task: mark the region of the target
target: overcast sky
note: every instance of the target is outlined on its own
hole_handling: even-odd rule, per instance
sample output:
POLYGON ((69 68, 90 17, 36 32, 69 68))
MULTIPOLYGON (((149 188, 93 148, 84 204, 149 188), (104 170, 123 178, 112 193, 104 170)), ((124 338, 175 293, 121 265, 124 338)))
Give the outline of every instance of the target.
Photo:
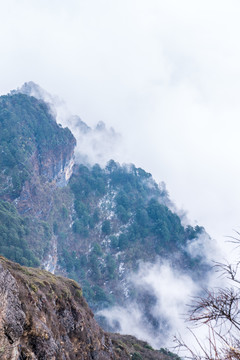
POLYGON ((122 134, 124 143, 118 153, 118 160, 134 163, 152 173, 157 182, 165 181, 171 197, 179 207, 187 210, 190 220, 204 226, 213 237, 218 238, 233 234, 232 229, 240 230, 240 168, 239 164, 240 146, 240 40, 240 2, 236 0, 80 0, 0 0, 0 93, 4 94, 30 80, 34 81, 51 93, 63 98, 72 112, 77 114, 90 126, 101 120, 122 134))

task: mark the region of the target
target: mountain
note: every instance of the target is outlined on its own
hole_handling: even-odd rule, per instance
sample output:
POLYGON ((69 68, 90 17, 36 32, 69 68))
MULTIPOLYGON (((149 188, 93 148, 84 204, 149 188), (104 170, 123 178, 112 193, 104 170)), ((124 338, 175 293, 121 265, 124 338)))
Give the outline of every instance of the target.
POLYGON ((69 360, 76 359, 114 360, 142 359, 177 360, 178 357, 165 350, 155 351, 146 343, 139 341, 133 337, 105 333, 94 320, 93 315, 82 295, 82 290, 75 281, 53 275, 44 270, 23 267, 0 257, 0 356, 2 360, 17 359, 69 360))
POLYGON ((1 254, 24 265, 38 265, 49 250, 51 238, 52 240, 50 225, 45 221, 51 211, 55 189, 65 186, 72 172, 73 160, 73 154, 76 141, 69 129, 60 127, 51 114, 47 104, 32 97, 20 94, 0 96, 0 227, 0 248, 1 254))
MULTIPOLYGON (((77 146, 81 148, 81 156, 75 157, 76 140, 70 130, 57 123, 53 98, 32 82, 26 84, 20 89, 0 98, 0 208, 0 254, 22 265, 40 267, 62 276, 68 276, 81 284, 84 294, 92 310, 97 314, 98 321, 107 329, 121 332, 121 325, 119 321, 109 324, 103 316, 103 311, 117 305, 127 308, 130 304, 137 304, 141 315, 140 327, 150 332, 152 337, 159 338, 159 345, 169 331, 168 321, 164 316, 158 317, 154 309, 158 299, 150 288, 139 286, 139 282, 134 281, 134 276, 139 276, 143 263, 152 265, 167 261, 176 272, 180 271, 197 283, 207 278, 208 266, 203 255, 199 252, 193 255, 188 247, 202 237, 211 242, 203 227, 184 225, 168 195, 164 183, 159 187, 150 174, 132 164, 123 166, 113 160, 109 160, 106 165, 90 164, 88 153, 89 147, 84 148, 84 137, 99 131, 106 135, 106 128, 102 123, 93 130, 77 116, 67 116, 70 125, 78 123, 78 130, 81 134, 77 146), (50 100, 48 105, 43 99, 50 100)), ((114 140, 116 134, 111 130, 114 140)))
POLYGON ((22 87, 12 91, 10 94, 24 94, 35 98, 48 104, 48 107, 58 123, 64 127, 68 126, 76 139, 77 139, 78 145, 75 149, 75 157, 78 163, 89 165, 89 164, 93 165, 97 163, 104 166, 109 159, 114 158, 114 153, 117 157, 117 151, 121 141, 121 136, 112 127, 108 129, 103 121, 99 121, 94 127, 91 127, 84 122, 78 115, 72 115, 63 100, 56 96, 50 94, 32 81, 24 83, 22 87))
POLYGON ((68 128, 62 129, 56 122, 50 112, 47 104, 32 97, 21 94, 2 96, 0 99, 0 149, 1 153, 0 168, 0 195, 2 199, 12 200, 19 197, 27 180, 40 175, 44 181, 50 182, 54 180, 61 181, 62 174, 67 172, 70 161, 72 159, 74 147, 76 141, 68 128))

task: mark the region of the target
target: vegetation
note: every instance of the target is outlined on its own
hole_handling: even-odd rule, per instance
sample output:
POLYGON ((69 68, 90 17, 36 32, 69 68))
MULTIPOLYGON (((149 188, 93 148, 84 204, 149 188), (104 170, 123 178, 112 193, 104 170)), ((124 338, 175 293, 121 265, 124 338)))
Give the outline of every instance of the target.
MULTIPOLYGON (((107 333, 99 329, 84 298, 80 287, 75 281, 62 277, 54 275, 44 270, 23 267, 0 256, 2 275, 1 308, 3 315, 1 319, 1 339, 0 353, 5 360, 14 358, 14 347, 11 340, 14 333, 14 343, 21 343, 19 358, 28 359, 34 358, 39 359, 59 358, 62 354, 62 358, 81 359, 99 358, 112 359, 127 359, 131 358, 149 360, 180 360, 176 357, 164 354, 160 351, 154 350, 145 342, 137 340, 136 337, 107 333), (106 347, 101 346, 103 338, 106 347), (10 278, 10 283, 3 281, 10 278), (59 342, 59 347, 54 345, 59 342), (16 306, 8 306, 12 303, 16 306)), ((101 289, 95 289, 99 296, 103 296, 101 289)))
POLYGON ((114 347, 119 349, 119 353, 125 349, 131 357, 131 359, 140 360, 140 359, 145 360, 155 360, 153 359, 160 360, 181 360, 179 356, 171 352, 166 349, 161 348, 160 350, 154 350, 147 342, 141 341, 137 339, 133 336, 116 334, 111 334, 111 336, 114 347))
POLYGON ((26 238, 29 230, 26 222, 23 218, 19 216, 14 206, 6 201, 0 200, 0 254, 22 265, 31 266, 40 266, 40 261, 33 253, 29 248, 26 238))
POLYGON ((164 196, 149 174, 140 169, 135 168, 133 165, 126 167, 120 165, 111 160, 104 171, 96 164, 92 169, 82 165, 79 166, 79 173, 71 178, 71 188, 75 197, 75 209, 77 217, 73 227, 73 231, 78 234, 87 237, 91 231, 100 220, 100 210, 98 206, 98 202, 104 201, 104 195, 107 193, 116 192, 112 201, 116 206, 112 209, 120 226, 127 224, 124 231, 116 238, 113 233, 116 232, 116 223, 115 218, 109 219, 103 212, 101 217, 102 223, 101 229, 104 236, 114 235, 111 238, 112 247, 122 250, 128 247, 135 247, 136 242, 140 245, 149 244, 150 239, 156 253, 160 254, 163 248, 164 250, 182 246, 189 240, 194 238, 203 231, 203 228, 198 227, 193 228, 189 225, 186 230, 182 225, 180 218, 169 209, 164 203, 164 196))
POLYGON ((74 244, 70 244, 72 249, 64 248, 62 258, 70 275, 81 282, 86 280, 88 285, 83 287, 83 291, 88 301, 93 301, 93 287, 98 286, 103 288, 104 281, 116 281, 119 276, 118 270, 120 261, 115 256, 119 251, 125 253, 124 261, 130 268, 135 267, 138 259, 154 260, 157 255, 166 256, 170 253, 175 252, 181 253, 187 267, 192 268, 200 263, 199 259, 193 260, 184 250, 188 242, 196 238, 204 229, 197 226, 184 228, 178 215, 172 212, 164 203, 170 203, 166 190, 162 191, 153 180, 151 175, 143 170, 132 165, 122 166, 112 160, 107 165, 105 169, 101 169, 98 164, 91 167, 80 165, 70 180, 70 187, 74 196, 74 203, 75 215, 72 229, 75 237, 74 244), (86 238, 89 245, 88 256, 83 256, 87 251, 82 249, 81 244, 86 244, 86 238))
POLYGON ((59 189, 53 192, 49 185, 37 177, 42 171, 51 153, 58 154, 69 145, 73 148, 75 140, 69 129, 64 129, 58 125, 50 112, 47 104, 32 97, 21 94, 0 96, 0 200, 1 224, 0 239, 0 253, 8 258, 28 266, 38 266, 48 252, 52 233, 60 239, 64 238, 65 227, 60 224, 66 221, 69 216, 69 209, 65 205, 61 195, 61 201, 56 204, 54 198, 58 197, 59 189), (31 180, 29 193, 25 194, 24 200, 26 204, 20 210, 24 216, 20 216, 14 206, 9 203, 18 198, 27 179, 31 180), (32 197, 34 198, 33 203, 38 203, 38 215, 31 214, 32 206, 32 197), (40 171, 35 174, 35 168, 40 171), (48 204, 51 203, 51 210, 48 204))
POLYGON ((49 150, 58 151, 59 147, 67 144, 74 139, 69 129, 64 129, 58 126, 51 114, 46 104, 32 97, 21 94, 0 96, 0 151, 1 155, 0 160, 0 196, 7 196, 13 199, 19 196, 23 185, 25 181, 29 176, 32 170, 30 158, 36 152, 41 159, 49 150))
POLYGON ((155 261, 157 254, 164 258, 178 252, 177 262, 184 261, 184 267, 192 269, 202 261, 194 259, 184 250, 188 242, 196 238, 204 230, 199 227, 183 227, 180 218, 170 210, 170 202, 167 192, 156 184, 149 173, 132 165, 121 165, 111 160, 103 170, 98 164, 91 167, 80 165, 76 167, 68 188, 53 190, 53 184, 47 184, 37 177, 31 184, 31 191, 37 191, 38 215, 20 216, 14 207, 8 203, 19 197, 24 183, 31 175, 33 171, 32 159, 37 156, 37 167, 44 168, 44 159, 49 159, 49 154, 56 153, 75 140, 69 130, 61 128, 52 117, 46 104, 32 97, 21 94, 15 94, 0 97, 0 178, 0 199, 8 200, 0 202, 1 218, 0 253, 7 257, 24 265, 35 266, 39 265, 39 260, 46 260, 45 255, 49 253, 51 239, 57 242, 58 264, 73 279, 82 283, 84 293, 94 309, 114 302, 114 295, 109 295, 113 285, 122 279, 123 267, 130 271, 137 269, 138 260, 155 261))

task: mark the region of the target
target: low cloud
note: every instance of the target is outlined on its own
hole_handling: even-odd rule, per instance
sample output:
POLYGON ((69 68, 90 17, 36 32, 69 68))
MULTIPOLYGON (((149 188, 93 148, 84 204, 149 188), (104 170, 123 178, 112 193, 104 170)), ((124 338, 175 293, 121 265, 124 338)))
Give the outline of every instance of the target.
POLYGON ((107 128, 104 122, 100 122, 93 128, 91 128, 84 123, 78 116, 72 116, 61 122, 69 127, 72 132, 77 140, 77 145, 75 153, 76 161, 87 165, 93 165, 97 162, 100 166, 104 167, 110 159, 114 159, 119 160, 118 152, 121 145, 121 138, 120 134, 116 133, 113 128, 107 128))
POLYGON ((112 127, 107 128, 104 122, 100 121, 93 127, 88 126, 78 115, 72 115, 64 101, 57 96, 52 95, 33 82, 31 81, 27 83, 24 83, 22 87, 11 92, 13 93, 20 92, 44 101, 48 104, 52 114, 56 119, 57 123, 64 127, 67 127, 71 130, 77 141, 77 146, 75 150, 75 157, 77 162, 87 165, 93 165, 97 162, 100 166, 104 167, 109 160, 112 159, 118 161, 120 157, 120 148, 122 154, 122 139, 120 134, 116 132, 112 127))
POLYGON ((140 302, 130 302, 129 305, 124 307, 116 306, 110 309, 105 309, 99 312, 98 315, 104 316, 111 328, 123 334, 130 334, 149 342, 154 348, 158 348, 172 345, 171 340, 176 333, 182 334, 186 332, 186 327, 185 320, 187 311, 187 307, 186 303, 191 301, 191 297, 196 296, 201 290, 197 283, 192 280, 190 276, 172 268, 168 262, 159 262, 154 264, 148 263, 144 263, 140 264, 139 271, 129 276, 128 281, 131 285, 133 291, 137 292, 141 298, 145 297, 145 305, 140 305, 140 302))
POLYGON ((174 254, 169 261, 160 259, 154 263, 140 263, 138 271, 129 275, 127 282, 136 296, 137 293, 137 300, 132 302, 130 300, 126 306, 116 306, 109 309, 105 309, 97 313, 105 318, 112 331, 116 331, 125 334, 130 334, 148 342, 152 346, 157 349, 162 347, 166 347, 174 349, 175 344, 174 339, 176 337, 183 340, 190 348, 197 352, 201 350, 196 340, 196 337, 202 345, 208 344, 207 340, 209 333, 207 327, 198 327, 194 329, 195 338, 189 329, 193 324, 188 322, 189 305, 191 305, 198 296, 204 296, 206 288, 209 290, 223 287, 228 284, 228 280, 221 276, 214 268, 214 262, 222 258, 221 250, 217 247, 215 243, 204 231, 199 237, 189 242, 186 250, 193 259, 202 258, 206 268, 205 276, 196 277, 194 272, 187 272, 174 265, 174 254))

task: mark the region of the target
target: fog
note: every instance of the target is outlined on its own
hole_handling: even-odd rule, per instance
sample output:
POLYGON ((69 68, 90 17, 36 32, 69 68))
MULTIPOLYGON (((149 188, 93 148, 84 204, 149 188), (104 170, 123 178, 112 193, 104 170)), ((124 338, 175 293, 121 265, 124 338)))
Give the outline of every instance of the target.
POLYGON ((159 349, 160 347, 173 346, 172 340, 174 336, 180 334, 185 338, 186 330, 186 325, 185 321, 187 312, 187 308, 186 301, 191 302, 191 297, 197 294, 200 289, 189 276, 175 270, 166 262, 161 263, 160 261, 154 264, 146 263, 140 265, 140 269, 136 274, 132 274, 128 280, 134 288, 140 291, 146 292, 156 299, 150 310, 151 315, 159 325, 152 325, 149 320, 145 318, 143 309, 136 303, 131 303, 127 306, 122 307, 118 306, 100 311, 99 315, 104 315, 107 319, 114 329, 124 334, 130 333, 138 338, 149 342, 154 348, 159 349), (117 322, 118 328, 114 327, 117 322))
POLYGON ((50 92, 65 100, 72 114, 77 114, 92 128, 100 121, 104 121, 108 129, 112 127, 123 137, 122 152, 117 154, 122 162, 131 162, 152 173, 156 181, 165 181, 171 197, 179 207, 187 210, 190 219, 205 227, 212 236, 221 240, 239 226, 240 198, 239 182, 240 172, 238 165, 239 142, 238 138, 240 107, 239 101, 240 71, 240 46, 237 36, 240 30, 239 17, 240 4, 236 1, 176 1, 138 0, 122 1, 94 0, 46 1, 26 0, 22 1, 10 0, 1 4, 0 21, 1 63, 1 77, 0 92, 4 94, 31 79, 50 92))
MULTIPOLYGON (((139 262, 138 271, 129 274, 126 282, 130 290, 141 295, 139 299, 145 298, 143 307, 142 300, 128 301, 122 306, 117 306, 99 311, 97 315, 104 316, 111 330, 126 334, 130 333, 138 338, 146 341, 155 348, 166 347, 173 349, 176 345, 174 338, 182 339, 189 347, 199 349, 199 347, 188 328, 194 328, 194 324, 188 321, 189 315, 189 311, 197 298, 204 295, 207 289, 216 289, 227 285, 227 280, 221 276, 213 269, 206 273, 201 277, 195 275, 194 272, 187 272, 177 266, 177 258, 174 260, 174 253, 171 259, 167 259, 158 258, 154 263, 144 262, 139 262)), ((214 242, 209 239, 208 235, 203 233, 195 241, 190 241, 187 248, 193 259, 202 256, 209 269, 213 267, 215 261, 219 259, 221 255, 218 248, 214 242)), ((203 345, 208 337, 208 332, 203 326, 193 330, 203 345)))
POLYGON ((110 159, 114 159, 116 161, 122 160, 121 156, 123 149, 123 143, 121 135, 115 131, 113 127, 107 128, 104 122, 100 121, 92 128, 82 121, 80 117, 71 113, 63 99, 61 99, 57 96, 51 94, 34 82, 30 81, 31 82, 26 82, 20 87, 11 91, 11 94, 20 92, 34 97, 47 103, 51 114, 59 125, 63 127, 68 127, 76 138, 76 145, 74 153, 76 163, 80 163, 91 166, 97 163, 104 168, 110 159))
MULTIPOLYGON (((240 101, 240 43, 238 37, 240 30, 239 14, 240 4, 237 0, 224 1, 218 0, 207 1, 177 0, 54 0, 50 1, 24 0, 9 0, 0 4, 0 70, 1 74, 0 93, 5 94, 31 80, 37 83, 59 99, 58 121, 71 127, 78 138, 78 160, 105 163, 110 157, 125 163, 133 163, 151 173, 157 182, 165 181, 171 199, 179 211, 185 210, 189 222, 203 226, 210 235, 219 242, 225 255, 229 246, 224 244, 225 235, 233 235, 233 229, 240 230, 240 170, 239 163, 240 101), (69 118, 75 114, 92 129, 83 138, 79 130, 79 118, 69 118), (107 126, 100 132, 97 125, 102 120, 107 126)), ((183 280, 189 283, 189 296, 195 291, 195 285, 181 274, 176 279, 168 265, 156 265, 158 272, 175 280, 180 287, 183 280)), ((147 268, 143 282, 155 292, 159 291, 151 269, 147 268)), ((176 297, 176 307, 179 315, 182 311, 183 298, 176 297)), ((164 290, 156 307, 161 312, 165 299, 164 290)), ((139 316, 137 309, 132 321, 136 323, 139 316)))

